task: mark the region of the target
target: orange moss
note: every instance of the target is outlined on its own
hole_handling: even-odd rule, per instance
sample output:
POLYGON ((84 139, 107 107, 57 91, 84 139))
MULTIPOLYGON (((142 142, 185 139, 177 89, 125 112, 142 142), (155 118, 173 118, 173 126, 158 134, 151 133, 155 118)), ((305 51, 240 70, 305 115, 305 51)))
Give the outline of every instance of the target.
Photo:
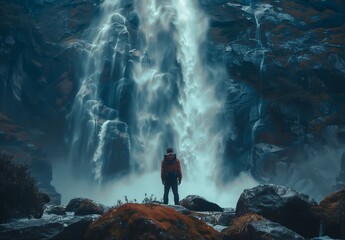
POLYGON ((260 221, 266 219, 261 216, 253 213, 248 213, 243 215, 232 220, 231 224, 230 222, 230 227, 222 231, 223 237, 224 240, 228 239, 237 240, 245 240, 249 239, 248 228, 247 230, 249 223, 260 221))
POLYGON ((325 235, 330 236, 334 238, 342 238, 341 233, 341 228, 343 223, 343 219, 345 218, 344 214, 345 194, 345 189, 328 195, 325 199, 321 201, 319 205, 312 208, 315 213, 321 217, 322 222, 325 235))
POLYGON ((325 197, 325 199, 321 201, 319 205, 313 208, 316 213, 320 215, 329 220, 335 220, 335 217, 338 210, 338 206, 340 202, 341 199, 345 199, 345 188, 344 190, 337 192, 331 194, 325 197))
POLYGON ((170 208, 164 206, 151 204, 134 204, 130 203, 121 206, 117 208, 113 208, 104 214, 90 226, 86 236, 89 239, 104 239, 99 237, 113 237, 116 239, 124 239, 132 237, 134 239, 214 239, 218 239, 218 234, 214 229, 203 222, 190 216, 184 215, 170 208))

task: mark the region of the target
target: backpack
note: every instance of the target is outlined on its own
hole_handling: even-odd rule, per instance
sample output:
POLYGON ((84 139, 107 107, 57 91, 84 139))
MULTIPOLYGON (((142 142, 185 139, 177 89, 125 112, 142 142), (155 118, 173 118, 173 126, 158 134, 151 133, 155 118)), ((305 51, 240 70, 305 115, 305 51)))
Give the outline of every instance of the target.
POLYGON ((166 175, 170 174, 168 173, 173 173, 177 174, 177 161, 176 154, 172 154, 168 155, 164 155, 165 174, 166 175))

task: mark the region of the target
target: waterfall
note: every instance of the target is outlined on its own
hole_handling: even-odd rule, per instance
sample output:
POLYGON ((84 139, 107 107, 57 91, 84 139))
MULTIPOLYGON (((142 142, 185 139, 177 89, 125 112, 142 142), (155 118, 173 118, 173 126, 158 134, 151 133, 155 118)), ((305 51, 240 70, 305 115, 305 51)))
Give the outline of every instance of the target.
POLYGON ((109 202, 124 195, 138 199, 146 193, 159 197, 162 193, 159 173, 162 159, 167 147, 173 147, 182 164, 183 180, 179 195, 198 194, 229 206, 243 190, 242 185, 253 184, 253 180, 242 175, 236 181, 225 186, 231 188, 232 195, 226 194, 219 183, 217 172, 223 156, 226 132, 223 114, 226 88, 222 87, 225 81, 224 72, 220 73, 218 68, 210 66, 206 57, 207 49, 207 36, 209 20, 199 5, 198 0, 153 0, 132 2, 130 16, 136 15, 137 20, 129 31, 129 24, 123 14, 126 5, 119 1, 106 0, 101 3, 100 18, 89 29, 83 57, 83 73, 80 79, 80 87, 70 114, 67 142, 70 150, 69 160, 75 176, 80 172, 96 183, 107 183, 97 190, 84 182, 80 182, 81 186, 76 188, 83 192, 80 196, 92 195, 109 202), (206 186, 210 189, 204 192, 206 186))
MULTIPOLYGON (((126 66, 125 52, 128 51, 128 41, 129 35, 126 26, 126 19, 117 12, 119 1, 105 0, 101 6, 101 18, 91 26, 88 34, 85 38, 91 42, 85 46, 82 58, 82 75, 80 79, 80 87, 70 114, 68 118, 69 122, 68 137, 67 141, 70 149, 69 160, 73 170, 83 176, 101 182, 104 169, 105 161, 114 161, 107 156, 112 156, 111 153, 104 154, 105 148, 105 144, 114 138, 126 136, 127 132, 126 127, 122 127, 122 134, 118 134, 120 130, 108 127, 109 122, 113 123, 119 120, 119 96, 124 83, 123 79, 126 66), (106 133, 107 129, 111 129, 112 136, 106 133)), ((119 151, 112 147, 106 151, 119 151)), ((124 145, 129 146, 128 141, 124 145)))
POLYGON ((208 79, 209 74, 200 53, 200 47, 205 41, 208 28, 208 20, 206 16, 200 9, 196 1, 164 1, 153 0, 142 3, 138 2, 137 10, 140 15, 141 29, 144 35, 144 39, 142 47, 143 55, 142 59, 149 58, 151 64, 147 66, 147 60, 136 65, 135 80, 138 85, 136 117, 138 122, 138 138, 143 147, 140 153, 147 157, 142 165, 150 170, 158 168, 166 147, 173 146, 183 163, 187 177, 194 178, 211 176, 214 171, 214 164, 220 157, 222 153, 222 147, 223 135, 221 126, 216 125, 223 106, 223 99, 217 99, 215 91, 218 79, 208 79))
POLYGON ((259 95, 258 104, 256 107, 257 115, 256 113, 257 119, 253 125, 251 133, 252 137, 252 150, 251 159, 253 159, 254 150, 254 146, 256 142, 255 135, 256 137, 256 132, 259 127, 263 125, 262 123, 263 113, 263 105, 264 105, 262 97, 263 97, 263 74, 265 70, 265 49, 262 42, 261 31, 261 23, 260 18, 264 15, 266 10, 270 8, 270 5, 266 4, 260 4, 252 3, 256 1, 250 1, 250 6, 246 11, 251 13, 254 17, 256 25, 255 40, 257 44, 255 51, 255 55, 258 60, 258 67, 257 67, 259 74, 259 95))

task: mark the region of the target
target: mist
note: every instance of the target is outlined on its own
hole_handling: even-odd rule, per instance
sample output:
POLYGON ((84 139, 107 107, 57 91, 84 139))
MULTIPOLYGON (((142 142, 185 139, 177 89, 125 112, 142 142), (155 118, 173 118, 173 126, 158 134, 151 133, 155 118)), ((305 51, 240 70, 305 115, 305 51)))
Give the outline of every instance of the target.
MULTIPOLYGON (((163 199, 164 187, 161 182, 160 175, 160 171, 153 171, 142 174, 136 173, 129 174, 102 185, 81 179, 77 180, 69 172, 61 162, 53 166, 53 177, 52 184, 57 188, 55 189, 63 195, 61 201, 65 206, 71 199, 79 197, 88 198, 94 200, 107 206, 113 206, 117 204, 118 200, 125 202, 125 197, 130 201, 135 201, 141 203, 145 196, 150 197, 151 195, 159 201, 163 199)), ((188 176, 183 176, 182 182, 179 186, 179 192, 180 200, 189 195, 198 195, 218 204, 220 206, 224 208, 230 207, 235 208, 238 198, 244 189, 251 188, 260 184, 249 174, 244 172, 232 181, 226 184, 217 184, 208 177, 202 176, 193 179, 188 176)), ((173 195, 171 190, 169 196, 169 204, 173 204, 173 195)))

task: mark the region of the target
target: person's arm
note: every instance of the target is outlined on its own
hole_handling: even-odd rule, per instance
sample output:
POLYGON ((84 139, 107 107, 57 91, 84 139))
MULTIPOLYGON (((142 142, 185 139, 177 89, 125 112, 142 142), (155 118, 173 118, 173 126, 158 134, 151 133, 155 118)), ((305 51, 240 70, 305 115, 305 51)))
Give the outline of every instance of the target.
POLYGON ((177 160, 177 169, 179 182, 180 184, 182 179, 182 174, 180 162, 181 161, 177 160))
POLYGON ((165 170, 164 160, 162 160, 161 165, 161 179, 164 186, 164 182, 165 170))

